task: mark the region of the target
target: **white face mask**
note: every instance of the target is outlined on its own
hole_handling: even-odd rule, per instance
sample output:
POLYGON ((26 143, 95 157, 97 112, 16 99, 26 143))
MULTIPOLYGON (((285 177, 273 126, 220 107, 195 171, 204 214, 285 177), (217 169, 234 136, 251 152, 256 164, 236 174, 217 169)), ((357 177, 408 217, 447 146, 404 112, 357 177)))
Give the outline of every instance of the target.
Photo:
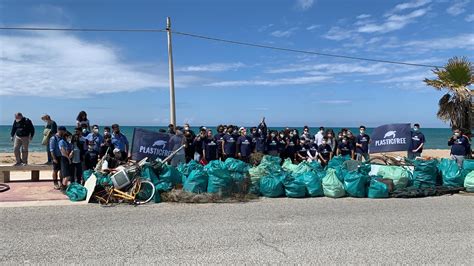
POLYGON ((460 135, 460 134, 461 133, 457 132, 453 134, 457 137, 461 136, 460 135))
POLYGON ((323 144, 321 145, 324 145, 328 143, 325 141, 320 142, 323 144))
POLYGON ((189 130, 189 127, 185 127, 184 130, 189 130))
POLYGON ((347 140, 342 140, 343 143, 347 143, 347 140))
POLYGON ((275 137, 275 134, 273 133, 272 132, 271 137, 275 137))
POLYGON ((109 135, 110 133, 106 131, 104 131, 104 135, 109 135))
POLYGON ((280 134, 280 137, 283 138, 285 136, 282 134, 280 134))
POLYGON ((364 134, 365 132, 365 130, 360 130, 360 134, 364 134))
POLYGON ((83 133, 86 133, 88 131, 86 130, 88 129, 84 128, 82 130, 83 133))
POLYGON ((93 133, 96 134, 100 133, 99 132, 99 130, 97 129, 93 129, 93 133))

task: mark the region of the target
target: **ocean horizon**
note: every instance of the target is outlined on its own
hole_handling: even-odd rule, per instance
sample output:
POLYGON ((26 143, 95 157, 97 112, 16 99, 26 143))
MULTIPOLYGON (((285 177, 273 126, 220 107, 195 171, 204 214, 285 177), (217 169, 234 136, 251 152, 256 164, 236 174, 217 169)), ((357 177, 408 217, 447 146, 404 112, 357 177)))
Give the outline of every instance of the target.
MULTIPOLYGON (((447 142, 452 133, 451 128, 421 128, 421 132, 425 135, 426 140, 425 149, 448 149, 447 142)), ((13 152, 13 144, 10 139, 11 125, 0 125, 0 152, 13 152)), ((38 151, 45 151, 45 146, 41 145, 42 135, 44 126, 35 126, 35 135, 28 149, 33 152, 38 151)), ((142 128, 150 130, 158 130, 163 128, 166 129, 167 125, 161 126, 120 126, 122 132, 128 139, 131 145, 132 141, 134 128, 142 128)), ((318 131, 319 127, 310 127, 310 132, 313 136, 318 131)), ((358 127, 346 127, 349 129, 356 135, 359 131, 358 127)), ((286 127, 269 126, 269 129, 276 130, 281 130, 286 127)), ((342 127, 326 127, 326 129, 332 129, 337 133, 342 127)), ((73 131, 75 126, 71 125, 65 127, 70 131, 73 131)), ((209 129, 211 129, 216 133, 216 126, 205 126, 209 129)), ((367 134, 371 135, 373 128, 367 127, 367 134)), ((291 127, 297 129, 301 134, 303 127, 291 127)), ((190 127, 195 132, 199 131, 199 127, 190 127)), ((103 126, 100 126, 100 131, 103 132, 103 126)))

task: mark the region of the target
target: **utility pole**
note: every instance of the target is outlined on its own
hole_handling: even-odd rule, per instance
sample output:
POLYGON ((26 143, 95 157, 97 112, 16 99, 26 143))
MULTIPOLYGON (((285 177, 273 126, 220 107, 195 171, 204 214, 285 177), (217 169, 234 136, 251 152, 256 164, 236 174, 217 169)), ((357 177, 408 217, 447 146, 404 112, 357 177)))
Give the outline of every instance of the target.
POLYGON ((169 70, 169 74, 170 96, 170 124, 172 124, 176 127, 176 120, 175 99, 174 78, 173 60, 172 53, 172 47, 171 26, 171 22, 170 17, 167 17, 167 28, 166 26, 168 41, 168 52, 169 70))

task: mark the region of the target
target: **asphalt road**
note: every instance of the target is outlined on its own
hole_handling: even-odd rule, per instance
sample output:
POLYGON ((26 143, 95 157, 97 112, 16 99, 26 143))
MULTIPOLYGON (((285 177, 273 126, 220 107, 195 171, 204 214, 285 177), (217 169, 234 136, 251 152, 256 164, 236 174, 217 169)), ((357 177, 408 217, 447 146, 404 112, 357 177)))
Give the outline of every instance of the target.
POLYGON ((433 264, 474 264, 473 238, 474 212, 474 196, 456 195, 418 199, 385 199, 381 200, 344 198, 340 199, 319 198, 305 199, 262 199, 255 202, 235 204, 156 204, 135 207, 121 206, 106 208, 94 205, 42 207, 0 208, 0 263, 62 263, 96 264, 113 263, 210 264, 314 263, 348 264, 386 263, 433 264))

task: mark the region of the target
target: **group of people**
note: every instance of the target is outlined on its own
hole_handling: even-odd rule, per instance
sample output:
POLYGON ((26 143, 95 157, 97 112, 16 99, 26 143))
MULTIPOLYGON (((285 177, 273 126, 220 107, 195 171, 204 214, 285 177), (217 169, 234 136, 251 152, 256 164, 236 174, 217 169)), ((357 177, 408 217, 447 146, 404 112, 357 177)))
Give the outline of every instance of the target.
MULTIPOLYGON (((219 125, 216 133, 205 127, 199 127, 199 132, 195 133, 187 123, 182 128, 169 125, 168 130, 163 129, 159 131, 168 133, 172 135, 169 141, 173 151, 184 145, 184 148, 175 154, 170 163, 174 166, 194 160, 204 163, 214 160, 225 160, 229 158, 235 158, 249 163, 252 153, 267 154, 285 159, 289 158, 295 163, 306 161, 319 161, 324 167, 334 155, 346 156, 359 161, 370 159, 369 151, 370 137, 366 132, 366 126, 360 126, 358 134, 355 134, 345 127, 336 134, 333 130, 320 127, 317 133, 312 135, 308 126, 304 127, 301 133, 296 129, 286 128, 280 131, 268 129, 264 117, 258 125, 249 129, 232 125, 219 125)), ((57 126, 56 122, 47 114, 41 117, 45 124, 42 143, 46 146, 48 157, 47 164, 51 164, 53 168, 53 181, 56 189, 64 188, 71 182, 82 183, 82 174, 84 170, 94 169, 98 161, 106 155, 110 169, 127 161, 129 156, 129 143, 127 137, 120 132, 119 124, 114 124, 110 127, 103 127, 102 135, 98 125, 91 126, 85 111, 81 111, 78 115, 73 133, 69 132, 65 126, 57 126), (62 185, 58 180, 59 175, 63 179, 62 185)), ((13 142, 16 165, 26 165, 28 161, 28 146, 35 133, 34 127, 31 120, 16 112, 11 132, 11 138, 13 142)), ((471 154, 470 139, 457 128, 447 143, 451 148, 451 156, 461 165, 465 157, 471 154)), ((411 145, 406 156, 411 159, 421 156, 426 140, 417 123, 413 127, 411 145)))
MULTIPOLYGON (((60 189, 65 188, 71 182, 83 183, 82 176, 84 170, 89 170, 95 168, 99 160, 106 156, 110 167, 113 168, 127 161, 128 159, 129 143, 127 137, 120 132, 120 125, 114 124, 110 127, 104 127, 102 135, 98 125, 91 126, 85 111, 81 111, 77 117, 76 125, 72 133, 64 126, 57 126, 57 123, 48 115, 44 115, 40 118, 45 122, 42 144, 46 146, 47 155, 48 160, 45 164, 51 164, 53 169, 52 175, 55 188, 60 189), (63 182, 58 182, 60 176, 63 182)), ((35 133, 33 125, 31 121, 20 113, 16 113, 14 123, 11 132, 11 138, 14 143, 14 151, 16 159, 16 165, 26 165, 28 162, 28 145, 35 133)))
POLYGON ((332 129, 327 130, 323 127, 320 127, 318 132, 314 136, 310 134, 308 126, 305 126, 301 134, 295 129, 287 128, 281 131, 269 130, 263 118, 259 125, 249 129, 232 125, 218 125, 216 134, 210 129, 201 127, 197 136, 186 123, 184 128, 176 130, 170 124, 170 132, 181 134, 182 129, 186 144, 184 161, 197 160, 209 161, 218 159, 223 160, 230 158, 236 158, 248 163, 252 153, 257 153, 268 154, 274 156, 278 156, 284 159, 290 158, 293 162, 298 163, 304 161, 319 161, 322 165, 326 165, 331 158, 335 155, 349 156, 357 160, 369 160, 369 149, 370 137, 366 132, 366 126, 360 126, 359 135, 354 135, 349 129, 343 129, 336 135, 332 129))

